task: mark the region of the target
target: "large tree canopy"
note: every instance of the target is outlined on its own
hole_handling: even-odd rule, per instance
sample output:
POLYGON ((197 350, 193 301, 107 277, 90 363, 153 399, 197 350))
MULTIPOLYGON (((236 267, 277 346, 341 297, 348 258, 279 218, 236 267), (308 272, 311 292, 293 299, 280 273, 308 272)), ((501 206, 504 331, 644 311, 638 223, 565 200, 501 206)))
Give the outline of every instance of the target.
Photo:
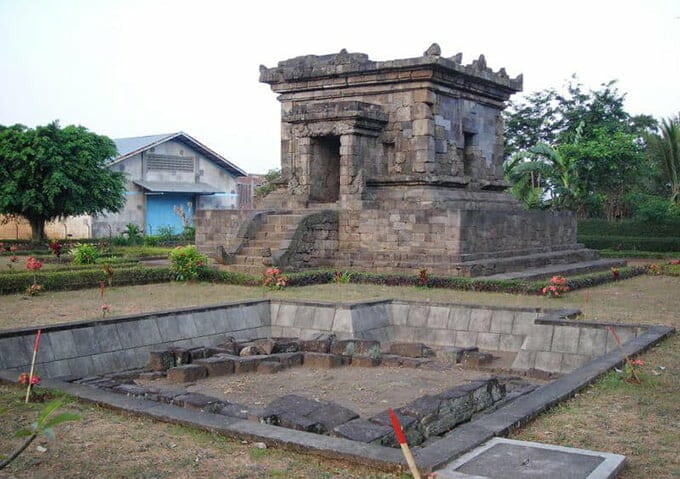
POLYGON ((122 173, 112 171, 106 167, 106 161, 116 155, 116 145, 108 138, 94 133, 81 126, 67 126, 62 129, 57 121, 31 129, 21 125, 6 127, 0 126, 0 214, 22 216, 29 221, 32 231, 32 239, 36 241, 45 239, 44 227, 46 222, 57 218, 85 214, 98 214, 106 211, 117 212, 124 206, 125 179, 122 173))
POLYGON ((646 115, 632 116, 624 110, 625 94, 619 93, 614 81, 601 85, 600 90, 587 90, 573 77, 563 92, 551 89, 529 94, 525 99, 510 105, 506 113, 506 176, 515 186, 511 191, 529 206, 536 206, 574 209, 584 216, 601 212, 610 218, 621 216, 623 209, 623 196, 653 172, 645 162, 644 149, 644 135, 655 126, 655 119, 646 115))

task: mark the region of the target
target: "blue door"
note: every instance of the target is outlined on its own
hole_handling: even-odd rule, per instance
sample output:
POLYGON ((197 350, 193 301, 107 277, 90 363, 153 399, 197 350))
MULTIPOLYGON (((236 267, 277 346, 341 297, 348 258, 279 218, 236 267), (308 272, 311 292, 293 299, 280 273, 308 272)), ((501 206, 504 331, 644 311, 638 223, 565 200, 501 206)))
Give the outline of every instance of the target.
POLYGON ((166 193, 167 194, 149 195, 146 196, 146 234, 151 235, 158 235, 160 230, 168 232, 166 228, 172 228, 174 234, 179 234, 183 232, 184 227, 181 217, 175 213, 174 208, 180 205, 188 215, 193 214, 193 208, 189 209, 188 204, 193 205, 193 195, 166 193))

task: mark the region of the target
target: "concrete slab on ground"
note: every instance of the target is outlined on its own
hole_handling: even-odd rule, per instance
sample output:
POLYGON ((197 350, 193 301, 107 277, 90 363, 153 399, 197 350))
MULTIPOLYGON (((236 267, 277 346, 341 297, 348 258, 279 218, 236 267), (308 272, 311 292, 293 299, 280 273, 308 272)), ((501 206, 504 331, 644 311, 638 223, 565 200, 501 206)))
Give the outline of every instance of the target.
POLYGON ((457 459, 436 473, 437 479, 518 479, 530 477, 536 479, 607 479, 615 477, 625 463, 625 456, 609 453, 501 438, 497 437, 457 459))

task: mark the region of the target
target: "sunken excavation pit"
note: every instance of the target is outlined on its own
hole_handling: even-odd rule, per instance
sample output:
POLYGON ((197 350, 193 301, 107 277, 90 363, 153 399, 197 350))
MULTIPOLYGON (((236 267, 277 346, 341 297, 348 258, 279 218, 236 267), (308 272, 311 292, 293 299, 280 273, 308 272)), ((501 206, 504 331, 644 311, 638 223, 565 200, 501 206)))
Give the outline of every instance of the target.
MULTIPOLYGON (((391 470, 404 470, 404 460, 387 420, 388 407, 397 412, 422 473, 436 470, 495 436, 503 435, 568 397, 620 363, 626 355, 636 354, 674 332, 671 327, 596 323, 577 318, 579 311, 413 302, 390 300, 350 303, 335 303, 258 300, 63 324, 44 327, 36 367, 43 385, 101 405, 170 422, 190 425, 244 440, 251 440, 391 470), (617 347, 609 327, 617 334, 623 344, 617 347)), ((36 328, 0 331, 0 380, 14 381, 30 368, 36 328)))
POLYGON ((412 447, 444 434, 458 425, 531 392, 539 385, 515 376, 490 377, 477 368, 492 366, 494 356, 471 348, 446 347, 436 351, 422 343, 391 343, 385 350, 377 340, 355 339, 338 340, 334 334, 321 333, 308 340, 296 338, 266 338, 239 341, 232 338, 213 347, 173 348, 151 351, 145 369, 83 378, 62 378, 72 382, 93 386, 129 396, 220 415, 390 447, 399 447, 389 419, 388 406, 394 409, 412 447))

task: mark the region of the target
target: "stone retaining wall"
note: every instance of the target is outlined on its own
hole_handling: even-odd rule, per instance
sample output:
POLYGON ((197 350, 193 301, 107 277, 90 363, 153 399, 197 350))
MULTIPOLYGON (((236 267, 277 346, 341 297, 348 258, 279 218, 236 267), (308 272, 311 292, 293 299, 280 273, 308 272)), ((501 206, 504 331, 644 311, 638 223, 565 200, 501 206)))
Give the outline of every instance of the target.
MULTIPOLYGON (((46 377, 77 375, 85 376, 144 366, 151 351, 168 346, 191 347, 217 344, 229 336, 240 338, 259 337, 269 335, 269 303, 260 301, 179 310, 51 326, 42 328, 42 336, 36 369, 38 375, 46 377)), ((36 331, 32 329, 6 331, 0 333, 0 368, 18 372, 29 371, 36 331)))
MULTIPOLYGON (((357 303, 318 303, 263 300, 226 304, 44 327, 38 363, 39 374, 48 377, 97 374, 143 366, 151 351, 170 346, 189 347, 215 345, 230 336, 240 339, 264 337, 308 337, 321 332, 334 333, 340 339, 356 338, 390 342, 420 342, 435 347, 441 346, 474 347, 493 353, 503 351, 517 353, 512 369, 564 373, 576 369, 592 359, 617 347, 605 324, 565 319, 578 315, 578 310, 544 311, 534 308, 498 308, 490 306, 420 303, 387 300, 357 303)), ((26 372, 30 365, 35 329, 25 329, 0 332, 0 368, 16 372, 26 372)), ((615 330, 623 342, 633 339, 646 330, 644 326, 615 324, 615 330)))

